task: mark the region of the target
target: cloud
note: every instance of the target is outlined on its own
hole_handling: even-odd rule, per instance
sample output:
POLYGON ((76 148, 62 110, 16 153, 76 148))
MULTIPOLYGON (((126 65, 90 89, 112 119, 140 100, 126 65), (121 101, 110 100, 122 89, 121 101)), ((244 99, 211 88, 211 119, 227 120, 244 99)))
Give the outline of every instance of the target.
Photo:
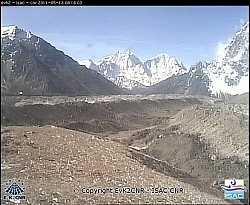
POLYGON ((219 59, 219 61, 223 59, 225 57, 226 53, 226 49, 225 48, 227 47, 228 43, 226 43, 218 42, 216 50, 216 57, 218 61, 219 59))
MULTIPOLYGON (((215 50, 217 60, 221 60, 225 57, 226 53, 226 48, 234 37, 229 37, 226 43, 220 42, 219 41, 217 45, 216 52, 215 50)), ((244 19, 239 19, 239 23, 236 27, 235 25, 235 30, 238 31, 239 31, 246 22, 244 19)))

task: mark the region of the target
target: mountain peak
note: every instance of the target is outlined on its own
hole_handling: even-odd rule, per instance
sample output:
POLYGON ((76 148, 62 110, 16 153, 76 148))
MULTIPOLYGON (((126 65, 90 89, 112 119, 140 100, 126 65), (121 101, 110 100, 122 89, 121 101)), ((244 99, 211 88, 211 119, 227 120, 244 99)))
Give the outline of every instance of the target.
POLYGON ((125 54, 129 55, 133 55, 134 53, 130 50, 126 50, 128 51, 124 52, 120 50, 116 50, 113 54, 114 55, 127 55, 125 54))
POLYGON ((126 54, 131 55, 135 54, 130 50, 128 50, 127 49, 126 54))
POLYGON ((15 32, 18 28, 18 27, 14 25, 9 25, 11 26, 6 26, 2 27, 1 32, 1 36, 11 35, 15 34, 15 32))
POLYGON ((94 64, 90 65, 88 61, 81 61, 81 64, 86 65, 87 67, 95 70, 119 86, 123 88, 131 89, 138 86, 149 86, 155 84, 172 76, 186 72, 186 68, 178 61, 174 57, 170 57, 167 53, 164 52, 159 54, 153 58, 149 60, 147 60, 143 63, 136 57, 132 51, 128 50, 125 52, 118 50, 111 55, 98 60, 94 66, 94 64))
POLYGON ((242 30, 244 30, 248 28, 249 30, 249 20, 247 20, 245 24, 242 26, 242 30))
POLYGON ((166 52, 162 52, 158 54, 153 58, 165 58, 163 59, 167 58, 171 58, 170 57, 166 52))
POLYGON ((242 25, 241 29, 237 32, 236 33, 236 37, 237 35, 241 35, 248 34, 249 36, 249 20, 247 21, 242 25))
POLYGON ((116 50, 113 54, 114 55, 118 54, 122 54, 124 53, 120 50, 116 50))
POLYGON ((2 28, 2 37, 1 42, 2 46, 1 65, 1 90, 7 95, 19 95, 21 90, 23 95, 78 95, 101 94, 120 94, 124 92, 119 88, 102 76, 83 66, 80 68, 78 63, 70 57, 66 55, 44 40, 28 31, 21 29, 16 26, 7 26, 2 28))
POLYGON ((11 26, 6 26, 2 27, 1 32, 1 36, 2 38, 7 36, 12 40, 14 39, 12 38, 17 38, 21 39, 26 38, 31 38, 32 35, 30 31, 26 31, 17 27, 16 25, 9 25, 11 26))
POLYGON ((220 93, 228 93, 232 95, 239 94, 246 92, 249 92, 249 39, 249 21, 247 21, 235 35, 231 40, 230 43, 224 44, 223 47, 217 55, 216 59, 209 62, 199 63, 195 66, 198 71, 209 78, 208 86, 214 96, 220 93))

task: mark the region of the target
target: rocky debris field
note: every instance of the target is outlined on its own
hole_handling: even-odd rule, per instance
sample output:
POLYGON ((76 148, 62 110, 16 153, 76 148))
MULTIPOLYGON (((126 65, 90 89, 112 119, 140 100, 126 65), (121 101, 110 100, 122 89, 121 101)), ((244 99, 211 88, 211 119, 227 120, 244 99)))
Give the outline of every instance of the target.
MULTIPOLYGON (((199 96, 175 96, 156 95, 141 97, 137 96, 131 99, 127 96, 122 99, 118 96, 110 101, 100 100, 91 103, 84 101, 52 103, 52 104, 31 103, 20 105, 23 99, 5 98, 2 103, 2 155, 1 159, 2 179, 2 194, 4 185, 8 179, 15 178, 23 180, 26 187, 25 194, 27 199, 20 204, 106 204, 110 203, 127 204, 183 204, 248 204, 248 191, 245 195, 245 200, 224 200, 224 194, 219 184, 224 183, 224 180, 233 178, 244 179, 245 185, 249 190, 249 144, 248 139, 249 125, 248 104, 222 102, 216 99, 199 96), (185 193, 152 193, 153 188, 182 188, 185 193), (114 193, 126 187, 131 188, 137 188, 138 193, 114 193), (97 194, 81 193, 86 191, 95 190, 97 194)), ((2 204, 13 204, 13 202, 2 200, 2 204)), ((26 98, 25 102, 33 101, 26 98)))
POLYGON ((2 162, 2 185, 10 178, 22 179, 24 181, 26 188, 25 194, 27 198, 24 204, 89 204, 112 203, 136 203, 140 204, 145 203, 168 203, 175 204, 177 203, 222 204, 231 203, 226 201, 221 197, 216 196, 201 191, 196 187, 187 183, 183 183, 172 177, 150 168, 133 158, 125 146, 117 142, 106 140, 87 134, 62 128, 47 126, 39 127, 12 126, 4 128, 3 133, 2 162), (167 193, 161 194, 154 194, 150 192, 133 194, 129 193, 120 194, 116 193, 107 193, 91 194, 81 193, 81 189, 96 188, 94 189, 103 188, 122 188, 125 187, 146 188, 150 191, 150 187, 183 188, 185 192, 176 194, 167 193), (72 192, 75 189, 77 193, 72 192))
POLYGON ((221 106, 217 108, 215 107, 194 106, 189 108, 181 110, 173 119, 170 120, 170 126, 176 126, 180 132, 191 133, 199 133, 200 142, 204 140, 212 146, 214 150, 211 154, 211 158, 218 159, 222 159, 231 157, 236 156, 240 161, 244 162, 249 166, 249 116, 242 113, 237 112, 234 110, 229 110, 221 106))

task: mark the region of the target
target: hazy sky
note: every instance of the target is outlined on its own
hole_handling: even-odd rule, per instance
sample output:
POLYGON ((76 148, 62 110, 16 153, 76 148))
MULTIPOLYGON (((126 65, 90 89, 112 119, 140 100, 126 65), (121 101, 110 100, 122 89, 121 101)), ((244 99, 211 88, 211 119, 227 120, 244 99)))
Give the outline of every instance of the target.
POLYGON ((142 62, 153 57, 161 52, 165 52, 181 61, 187 68, 201 60, 211 60, 215 58, 216 54, 217 46, 222 43, 227 43, 229 39, 233 37, 240 28, 249 18, 249 6, 150 6, 43 6, 7 6, 2 8, 2 26, 11 25, 16 25, 20 28, 27 30, 49 42, 58 49, 62 51, 76 60, 91 59, 95 61, 118 50, 125 52, 130 49, 142 62))

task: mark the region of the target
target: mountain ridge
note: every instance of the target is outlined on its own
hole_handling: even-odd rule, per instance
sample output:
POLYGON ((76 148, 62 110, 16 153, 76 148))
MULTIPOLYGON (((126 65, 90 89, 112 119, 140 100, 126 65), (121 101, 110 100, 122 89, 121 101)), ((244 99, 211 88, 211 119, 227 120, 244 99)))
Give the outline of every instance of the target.
POLYGON ((16 26, 8 26, 2 28, 1 37, 1 45, 2 55, 1 65, 2 69, 1 76, 1 88, 2 94, 11 95, 17 95, 21 92, 24 95, 82 95, 105 94, 120 94, 125 92, 123 91, 111 82, 95 71, 88 69, 84 66, 80 66, 77 61, 65 54, 40 37, 37 36, 28 31, 21 29, 16 26))
POLYGON ((37 94, 41 95, 58 94, 76 94, 81 95, 100 94, 143 93, 152 94, 156 93, 201 94, 214 96, 227 95, 235 95, 249 92, 249 21, 247 21, 224 48, 224 52, 211 61, 201 61, 187 69, 180 60, 163 52, 143 62, 130 50, 123 52, 119 50, 110 55, 105 56, 96 62, 90 60, 77 61, 56 48, 48 42, 26 30, 21 29, 14 25, 2 27, 1 37, 2 47, 2 55, 1 90, 5 93, 18 94, 20 90, 33 95, 37 94), (194 86, 200 86, 199 89, 194 86))
POLYGON ((130 90, 134 88, 139 88, 142 86, 151 86, 169 77, 187 72, 187 70, 184 66, 181 61, 179 61, 174 57, 169 55, 165 52, 160 53, 150 59, 143 62, 131 51, 123 52, 117 49, 113 54, 106 56, 95 62, 90 59, 86 60, 78 61, 80 65, 85 65, 86 67, 97 71, 104 76, 116 84, 123 88, 126 88, 130 90), (124 84, 119 83, 119 79, 124 78, 124 84))
POLYGON ((143 62, 140 61, 130 62, 129 66, 126 64, 117 63, 116 55, 119 54, 129 57, 127 54, 134 55, 132 51, 126 52, 116 51, 112 54, 104 57, 95 63, 91 60, 83 61, 79 61, 80 64, 84 64, 89 68, 95 70, 113 82, 120 87, 126 88, 137 93, 145 93, 150 94, 159 93, 159 89, 163 93, 169 93, 170 91, 174 93, 196 93, 202 94, 194 86, 200 85, 205 94, 214 96, 243 94, 241 93, 249 92, 249 19, 235 34, 231 41, 225 45, 223 53, 216 56, 214 60, 208 61, 200 61, 188 69, 184 67, 181 61, 177 60, 174 56, 170 56, 165 52, 160 53, 150 59, 143 62), (172 88, 176 86, 175 79, 176 77, 177 84, 183 87, 176 90, 172 88), (138 72, 141 76, 136 76, 138 72), (183 79, 180 84, 179 79, 183 79), (130 68, 132 64, 133 69, 130 68), (131 70, 127 73, 126 73, 129 69, 131 70))

